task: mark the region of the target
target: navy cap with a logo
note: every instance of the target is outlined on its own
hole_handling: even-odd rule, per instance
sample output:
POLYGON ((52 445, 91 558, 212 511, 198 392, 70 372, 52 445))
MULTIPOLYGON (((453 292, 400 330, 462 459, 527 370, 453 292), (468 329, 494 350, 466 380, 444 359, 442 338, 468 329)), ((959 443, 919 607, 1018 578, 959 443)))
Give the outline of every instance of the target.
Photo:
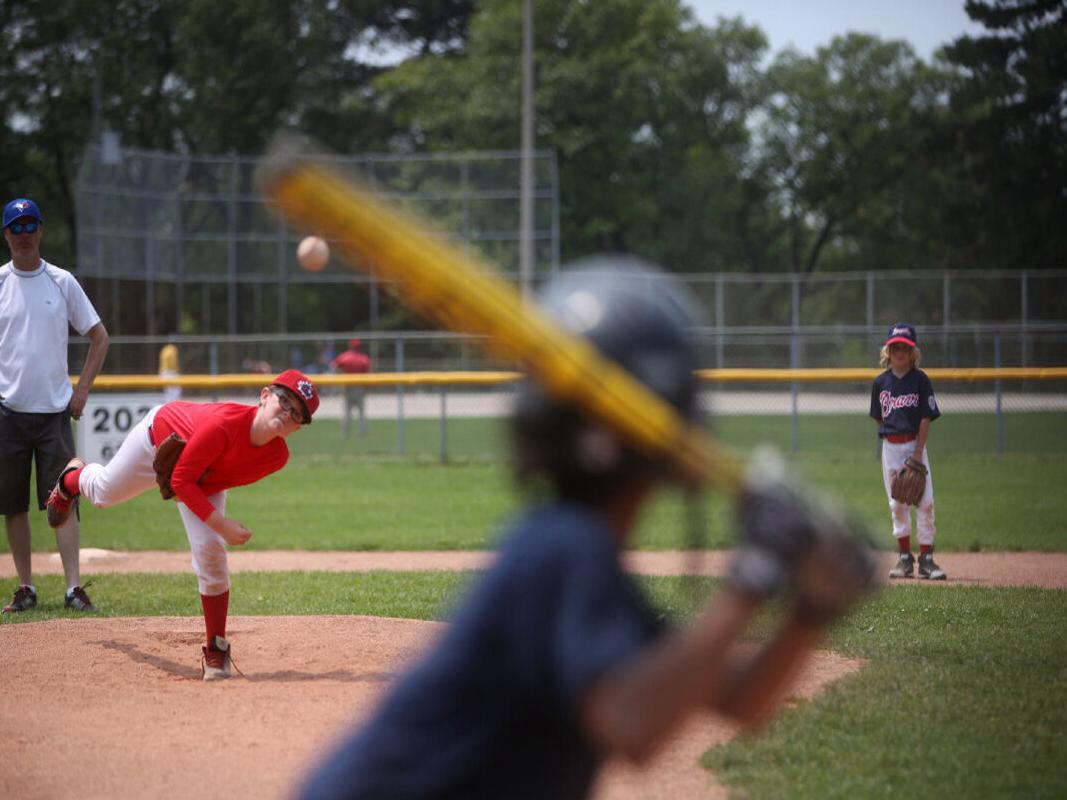
POLYGON ((3 228, 7 228, 12 223, 18 219, 25 217, 29 217, 39 222, 44 222, 38 207, 34 201, 27 198, 17 198, 7 203, 4 209, 3 216, 3 228))
POLYGON ((912 347, 917 347, 917 337, 915 329, 912 325, 905 323, 898 323, 890 327, 886 343, 887 346, 897 342, 906 344, 912 347))

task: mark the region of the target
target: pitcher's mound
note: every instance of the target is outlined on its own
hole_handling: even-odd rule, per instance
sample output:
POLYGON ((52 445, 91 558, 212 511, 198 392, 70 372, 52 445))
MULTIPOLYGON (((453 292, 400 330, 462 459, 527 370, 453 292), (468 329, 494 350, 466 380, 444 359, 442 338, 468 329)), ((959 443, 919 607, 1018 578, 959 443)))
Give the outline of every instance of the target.
MULTIPOLYGON (((306 770, 344 730, 363 717, 400 670, 445 628, 441 623, 352 616, 334 617, 232 617, 227 628, 236 664, 247 676, 206 684, 201 679, 202 621, 198 618, 97 618, 67 619, 3 626, 2 643, 7 682, 0 696, 0 740, 5 744, 0 767, 0 797, 28 799, 63 797, 95 798, 136 797, 199 798, 219 795, 234 798, 289 798, 306 770)), ((649 776, 612 768, 597 797, 694 797, 705 787, 714 794, 709 775, 695 761, 705 748, 734 732, 728 726, 702 720, 683 735, 649 776)), ((813 694, 824 683, 859 664, 822 653, 801 684, 800 694, 813 694)))

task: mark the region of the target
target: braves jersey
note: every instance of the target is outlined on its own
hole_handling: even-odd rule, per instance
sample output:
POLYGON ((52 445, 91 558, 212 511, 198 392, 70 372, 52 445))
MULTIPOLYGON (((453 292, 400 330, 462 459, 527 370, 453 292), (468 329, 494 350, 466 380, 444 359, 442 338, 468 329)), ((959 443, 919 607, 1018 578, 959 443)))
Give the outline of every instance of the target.
POLYGON ((888 435, 917 433, 922 418, 937 419, 940 415, 929 376, 919 368, 913 368, 902 377, 897 377, 890 369, 883 372, 874 380, 871 397, 870 416, 881 423, 877 434, 883 438, 888 435))
POLYGON ((376 716, 363 729, 336 749, 313 775, 301 795, 304 800, 436 798, 581 798, 589 792, 601 758, 582 734, 578 710, 585 692, 599 675, 643 649, 663 628, 629 577, 621 570, 615 539, 600 517, 579 505, 559 503, 531 511, 504 541, 498 561, 467 599, 446 634, 425 660, 397 682, 376 716))
POLYGON ((178 499, 203 521, 215 510, 207 497, 223 490, 253 483, 279 470, 287 463, 289 452, 283 438, 277 437, 259 447, 250 442, 251 425, 258 408, 238 403, 199 403, 176 401, 162 405, 152 421, 151 434, 153 445, 158 446, 172 431, 188 442, 172 472, 171 485, 178 499))

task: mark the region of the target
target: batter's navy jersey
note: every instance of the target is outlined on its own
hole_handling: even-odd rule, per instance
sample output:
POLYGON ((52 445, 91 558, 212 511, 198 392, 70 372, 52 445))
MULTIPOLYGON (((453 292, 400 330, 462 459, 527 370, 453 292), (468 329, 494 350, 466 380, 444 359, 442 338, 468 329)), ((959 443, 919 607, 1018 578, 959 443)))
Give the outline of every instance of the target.
POLYGON ((368 725, 343 743, 311 776, 301 795, 304 800, 355 798, 580 798, 589 793, 600 759, 580 731, 579 704, 587 687, 606 670, 633 656, 662 631, 662 626, 630 578, 621 570, 614 537, 599 517, 578 505, 558 504, 536 509, 519 522, 503 544, 498 561, 464 603, 444 638, 421 663, 399 680, 368 725))
POLYGON ((917 433, 922 418, 936 419, 941 415, 934 396, 932 384, 926 373, 917 368, 913 368, 900 379, 890 370, 886 370, 875 379, 872 389, 870 411, 870 416, 881 423, 877 434, 883 438, 888 435, 917 433))

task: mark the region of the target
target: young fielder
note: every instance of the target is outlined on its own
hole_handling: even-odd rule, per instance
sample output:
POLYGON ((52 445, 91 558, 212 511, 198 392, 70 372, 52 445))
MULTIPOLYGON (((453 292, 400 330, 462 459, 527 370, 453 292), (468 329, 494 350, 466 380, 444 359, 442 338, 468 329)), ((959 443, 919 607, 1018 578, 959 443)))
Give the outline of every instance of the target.
POLYGON ((286 370, 260 391, 258 407, 234 403, 199 403, 175 401, 153 408, 129 433, 112 460, 106 465, 71 459, 48 498, 48 520, 55 528, 64 523, 80 495, 99 508, 114 506, 159 485, 165 499, 175 496, 192 552, 192 566, 197 575, 206 627, 206 645, 203 649, 203 676, 205 681, 230 677, 230 646, 225 638, 230 584, 226 545, 244 545, 253 535, 240 521, 224 516, 228 488, 251 484, 283 468, 290 455, 284 439, 302 426, 310 423, 320 401, 315 385, 298 370, 286 370))
MULTIPOLYGON (((313 773, 301 792, 304 799, 441 797, 578 798, 589 794, 599 768, 609 756, 643 761, 696 709, 713 709, 743 721, 757 721, 776 708, 797 669, 811 651, 826 624, 845 611, 869 576, 869 565, 855 540, 822 540, 796 506, 773 496, 748 503, 741 548, 726 590, 696 620, 681 630, 669 631, 620 564, 621 553, 653 491, 671 475, 663 460, 633 451, 616 434, 530 385, 521 392, 512 423, 517 474, 523 483, 539 487, 538 498, 511 527, 494 566, 463 603, 444 638, 394 686, 368 725, 345 740, 313 773), (787 581, 796 591, 781 627, 766 644, 747 650, 737 646, 755 611, 772 591, 787 581)), ((544 306, 567 329, 582 336, 687 418, 697 416, 696 357, 689 337, 685 302, 646 275, 627 281, 591 272, 564 273, 548 294, 544 306)))
POLYGON ((915 559, 911 552, 911 505, 916 505, 916 523, 919 546, 918 577, 922 579, 945 580, 947 575, 933 560, 935 530, 934 493, 927 444, 931 422, 941 416, 930 379, 919 367, 921 356, 914 327, 904 322, 890 327, 887 340, 880 353, 880 366, 886 370, 876 378, 872 386, 870 414, 878 426, 878 435, 882 440, 882 458, 883 478, 892 518, 893 532, 900 553, 898 561, 889 574, 889 578, 913 578, 915 571, 915 559), (899 483, 908 471, 919 484, 919 490, 913 497, 900 490, 899 483))

